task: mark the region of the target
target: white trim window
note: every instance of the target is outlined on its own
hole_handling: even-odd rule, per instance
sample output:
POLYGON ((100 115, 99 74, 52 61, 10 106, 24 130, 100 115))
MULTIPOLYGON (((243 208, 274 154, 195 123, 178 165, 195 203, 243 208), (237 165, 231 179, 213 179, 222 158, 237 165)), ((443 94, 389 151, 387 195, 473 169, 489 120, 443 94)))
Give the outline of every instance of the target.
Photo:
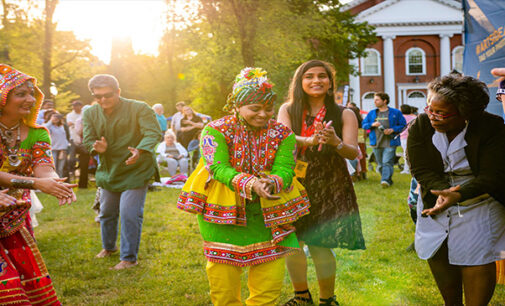
POLYGON ((425 94, 423 92, 419 91, 414 91, 410 93, 409 92, 408 98, 426 98, 425 94))
POLYGON ((457 71, 461 73, 463 72, 463 55, 464 47, 462 46, 456 46, 452 51, 452 69, 457 71))
POLYGON ((415 47, 407 50, 405 58, 406 70, 407 75, 426 75, 426 55, 423 49, 415 47))
POLYGON ((373 92, 366 92, 366 93, 362 95, 361 111, 362 110, 368 112, 376 108, 374 102, 374 97, 375 93, 373 92))
POLYGON ((381 59, 379 51, 375 49, 369 48, 365 49, 366 56, 361 58, 360 60, 361 72, 363 76, 380 76, 381 74, 381 59))

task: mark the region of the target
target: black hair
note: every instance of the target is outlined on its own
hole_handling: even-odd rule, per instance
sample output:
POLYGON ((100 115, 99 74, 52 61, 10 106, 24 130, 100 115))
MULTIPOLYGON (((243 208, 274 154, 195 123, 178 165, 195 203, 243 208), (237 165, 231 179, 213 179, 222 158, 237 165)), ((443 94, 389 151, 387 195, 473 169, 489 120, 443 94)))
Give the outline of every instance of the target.
POLYGON ((316 67, 323 67, 325 70, 330 80, 330 87, 325 97, 324 103, 326 108, 326 112, 325 121, 330 121, 326 118, 338 118, 332 124, 338 136, 341 137, 342 125, 341 114, 342 116, 342 109, 337 106, 335 99, 335 69, 331 64, 321 60, 310 60, 300 65, 296 70, 290 85, 288 95, 288 105, 287 109, 291 120, 291 128, 296 135, 300 135, 301 131, 303 113, 305 110, 310 111, 310 106, 308 96, 304 91, 302 85, 302 81, 304 73, 311 68, 316 67))
POLYGON ((431 93, 436 95, 445 102, 455 105, 460 115, 465 119, 470 120, 481 116, 489 102, 489 92, 486 84, 479 80, 470 76, 466 76, 454 74, 450 74, 445 76, 436 78, 428 84, 428 89, 431 93))
POLYGON ((402 104, 400 107, 400 109, 402 113, 402 114, 407 115, 407 114, 411 114, 413 113, 412 111, 412 107, 410 105, 406 104, 402 104))

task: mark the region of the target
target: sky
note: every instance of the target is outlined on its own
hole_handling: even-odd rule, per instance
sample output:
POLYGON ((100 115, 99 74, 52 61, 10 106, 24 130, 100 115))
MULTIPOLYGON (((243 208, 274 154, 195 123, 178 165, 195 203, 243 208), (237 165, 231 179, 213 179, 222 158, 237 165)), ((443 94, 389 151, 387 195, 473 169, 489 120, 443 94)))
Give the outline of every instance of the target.
MULTIPOLYGON (((157 55, 159 42, 167 25, 164 17, 166 10, 165 0, 60 0, 54 15, 54 20, 57 24, 57 29, 64 31, 73 31, 78 39, 89 39, 93 54, 106 63, 110 62, 111 45, 113 38, 131 37, 134 51, 140 54, 157 55)), ((352 0, 341 0, 341 3, 346 3, 352 0)), ((181 0, 185 1, 195 1, 193 0, 181 0)))
POLYGON ((105 62, 109 64, 112 38, 131 36, 134 50, 138 53, 153 55, 157 55, 159 41, 166 26, 163 15, 166 10, 166 6, 164 0, 122 0, 60 0, 54 15, 54 20, 57 24, 57 29, 64 31, 73 31, 78 39, 89 39, 92 47, 92 53, 105 62))

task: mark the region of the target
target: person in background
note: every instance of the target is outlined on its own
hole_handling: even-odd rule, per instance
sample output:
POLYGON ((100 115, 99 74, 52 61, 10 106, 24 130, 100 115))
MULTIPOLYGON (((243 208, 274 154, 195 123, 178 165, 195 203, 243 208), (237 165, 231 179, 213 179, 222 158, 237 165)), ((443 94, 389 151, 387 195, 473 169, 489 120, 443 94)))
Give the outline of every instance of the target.
MULTIPOLYGON (((88 184, 88 173, 89 169, 90 155, 86 148, 82 142, 83 136, 83 129, 82 116, 75 121, 74 129, 78 136, 77 140, 74 144, 76 147, 76 151, 79 156, 79 175, 78 188, 87 188, 88 184)), ((82 113, 92 106, 90 105, 85 105, 82 109, 82 113)))
MULTIPOLYGON (((358 155, 357 135, 358 129, 356 116, 352 111, 335 104, 335 70, 329 63, 318 60, 311 60, 300 65, 295 72, 289 88, 288 102, 282 105, 279 110, 278 121, 291 128, 296 136, 296 141, 299 148, 297 152, 297 169, 304 169, 297 175, 306 189, 311 206, 310 213, 294 223, 300 245, 306 244, 314 262, 319 288, 319 305, 338 305, 335 294, 336 262, 332 248, 343 248, 351 250, 366 249, 362 233, 360 216, 355 192, 345 159, 355 159, 358 155)), ((295 296, 285 304, 290 306, 313 303, 308 287, 306 255, 301 250, 285 259, 294 290, 295 296)))
POLYGON ((491 74, 495 75, 493 76, 501 77, 501 81, 500 81, 498 90, 496 96, 497 100, 501 102, 503 108, 504 114, 505 116, 505 68, 495 68, 491 70, 491 74))
POLYGON ((171 124, 171 129, 175 134, 177 139, 181 139, 181 134, 180 136, 181 130, 181 121, 184 116, 183 113, 183 109, 185 105, 186 105, 184 101, 178 101, 175 106, 177 111, 172 117, 171 124))
POLYGON ((50 111, 54 110, 54 102, 50 99, 44 99, 42 106, 38 114, 36 122, 37 124, 42 125, 47 122, 45 119, 45 112, 49 110, 50 111))
POLYGON ((369 139, 370 137, 370 144, 373 148, 374 155, 378 166, 378 170, 381 174, 381 184, 383 188, 387 188, 393 184, 394 163, 396 156, 396 147, 400 145, 400 138, 394 137, 405 128, 406 124, 405 119, 400 110, 388 106, 390 100, 388 94, 381 92, 374 94, 374 103, 377 108, 370 111, 363 121, 362 127, 366 130, 370 130, 369 139))
POLYGON ((188 148, 191 141, 198 142, 198 136, 203 128, 204 124, 202 118, 196 115, 192 108, 189 106, 184 106, 183 111, 184 116, 181 122, 181 136, 176 139, 180 139, 180 143, 186 148, 188 148))
POLYGON ((55 164, 56 171, 59 176, 63 178, 63 173, 67 160, 67 151, 69 147, 69 142, 67 139, 67 133, 64 126, 63 121, 63 117, 59 112, 53 113, 49 122, 44 125, 49 131, 51 139, 52 150, 52 154, 55 164))
POLYGON ((162 132, 165 133, 166 130, 167 132, 167 120, 164 115, 164 109, 162 104, 156 104, 152 106, 152 108, 156 115, 156 119, 157 119, 160 126, 162 132))
POLYGON ((352 102, 346 107, 352 110, 355 114, 358 122, 358 141, 359 153, 356 159, 349 161, 355 170, 355 172, 353 176, 353 180, 357 180, 366 179, 366 173, 367 169, 366 164, 366 132, 362 127, 362 123, 363 119, 361 115, 360 110, 355 103, 352 102))
POLYGON ((0 64, 0 132, 0 186, 9 189, 0 191, 0 305, 60 305, 51 279, 36 242, 29 213, 31 203, 30 190, 37 189, 56 197, 60 205, 73 203, 76 199, 72 189, 75 185, 67 184, 55 173, 51 155, 50 139, 47 130, 36 124, 37 114, 43 101, 43 94, 37 86, 35 79, 9 66, 0 64))
POLYGON ((232 114, 209 123, 202 132, 200 147, 203 157, 197 167, 184 186, 177 203, 178 208, 198 215, 199 230, 204 241, 204 251, 207 261, 206 269, 210 287, 210 295, 213 306, 241 305, 241 274, 244 267, 249 267, 247 285, 250 293, 246 305, 277 305, 284 279, 284 258, 299 248, 292 223, 298 218, 308 213, 309 204, 303 187, 294 179, 295 151, 296 139, 291 130, 273 119, 276 95, 264 70, 260 68, 244 68, 235 79, 235 83, 224 110, 232 114))
POLYGON ((411 172, 421 186, 418 202, 415 247, 419 257, 428 261, 431 271, 446 305, 463 305, 463 292, 466 305, 487 305, 493 296, 496 282, 496 260, 505 259, 505 155, 503 151, 505 147, 505 126, 502 118, 484 111, 489 102, 488 89, 484 83, 472 77, 451 74, 435 79, 428 84, 428 105, 425 109, 425 113, 418 116, 409 130, 407 149, 411 172))
POLYGON ((188 175, 188 152, 180 143, 176 142, 176 137, 174 133, 170 131, 165 131, 164 141, 158 145, 156 153, 157 153, 157 161, 160 166, 163 162, 167 164, 167 168, 170 176, 175 176, 177 169, 179 166, 181 174, 188 175))
MULTIPOLYGON (((491 70, 491 73, 495 76, 501 77, 501 79, 499 87, 496 98, 502 103, 503 108, 504 112, 504 117, 505 115, 505 68, 495 68, 491 70)), ((505 260, 501 260, 496 262, 497 266, 497 283, 501 284, 505 284, 505 260)))
POLYGON ((155 150, 156 145, 161 141, 162 134, 154 112, 146 103, 120 97, 120 90, 118 81, 114 76, 106 74, 99 74, 94 76, 89 80, 88 87, 98 104, 92 106, 83 113, 83 142, 90 154, 99 156, 100 162, 95 175, 97 187, 101 187, 100 196, 100 222, 102 241, 102 249, 95 257, 102 258, 109 256, 117 251, 116 245, 119 217, 121 222, 120 262, 110 269, 119 270, 136 266, 137 262, 142 229, 144 205, 149 181, 154 177, 159 178, 158 168, 156 163, 155 150))
POLYGON ((403 174, 410 174, 409 166, 407 160, 406 155, 407 141, 408 133, 408 129, 407 127, 409 123, 417 117, 414 113, 413 109, 410 105, 406 104, 402 104, 404 105, 401 105, 400 109, 405 119, 407 125, 404 129, 400 134, 401 148, 402 146, 404 161, 404 167, 402 171, 400 172, 403 174))
POLYGON ((81 136, 77 132, 75 126, 76 121, 82 117, 82 112, 83 104, 81 100, 75 100, 71 102, 72 107, 72 111, 66 115, 66 122, 69 130, 70 140, 70 145, 68 154, 69 156, 67 164, 68 172, 72 175, 74 172, 77 159, 76 145, 77 144, 82 142, 81 136))

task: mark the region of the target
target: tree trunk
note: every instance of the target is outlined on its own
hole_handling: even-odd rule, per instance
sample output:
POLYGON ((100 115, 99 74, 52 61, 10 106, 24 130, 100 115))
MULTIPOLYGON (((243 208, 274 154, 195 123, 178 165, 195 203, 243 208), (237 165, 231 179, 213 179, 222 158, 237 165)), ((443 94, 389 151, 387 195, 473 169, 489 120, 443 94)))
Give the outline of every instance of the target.
POLYGON ((43 66, 43 75, 42 92, 44 93, 45 97, 52 98, 50 90, 52 81, 51 75, 52 71, 52 59, 53 37, 54 30, 53 17, 55 9, 58 3, 58 0, 45 0, 45 28, 44 35, 43 56, 42 60, 43 66))
POLYGON ((177 78, 176 73, 174 68, 175 48, 175 18, 176 20, 175 13, 176 15, 175 7, 176 5, 175 0, 167 0, 168 12, 168 19, 169 27, 167 35, 168 40, 167 45, 167 62, 169 78, 169 87, 167 92, 169 103, 175 105, 176 101, 176 82, 177 78))
POLYGON ((257 17, 256 15, 258 3, 256 1, 240 0, 231 0, 233 11, 236 18, 240 36, 241 50, 242 57, 244 65, 248 67, 254 67, 255 63, 255 39, 257 24, 257 17))

